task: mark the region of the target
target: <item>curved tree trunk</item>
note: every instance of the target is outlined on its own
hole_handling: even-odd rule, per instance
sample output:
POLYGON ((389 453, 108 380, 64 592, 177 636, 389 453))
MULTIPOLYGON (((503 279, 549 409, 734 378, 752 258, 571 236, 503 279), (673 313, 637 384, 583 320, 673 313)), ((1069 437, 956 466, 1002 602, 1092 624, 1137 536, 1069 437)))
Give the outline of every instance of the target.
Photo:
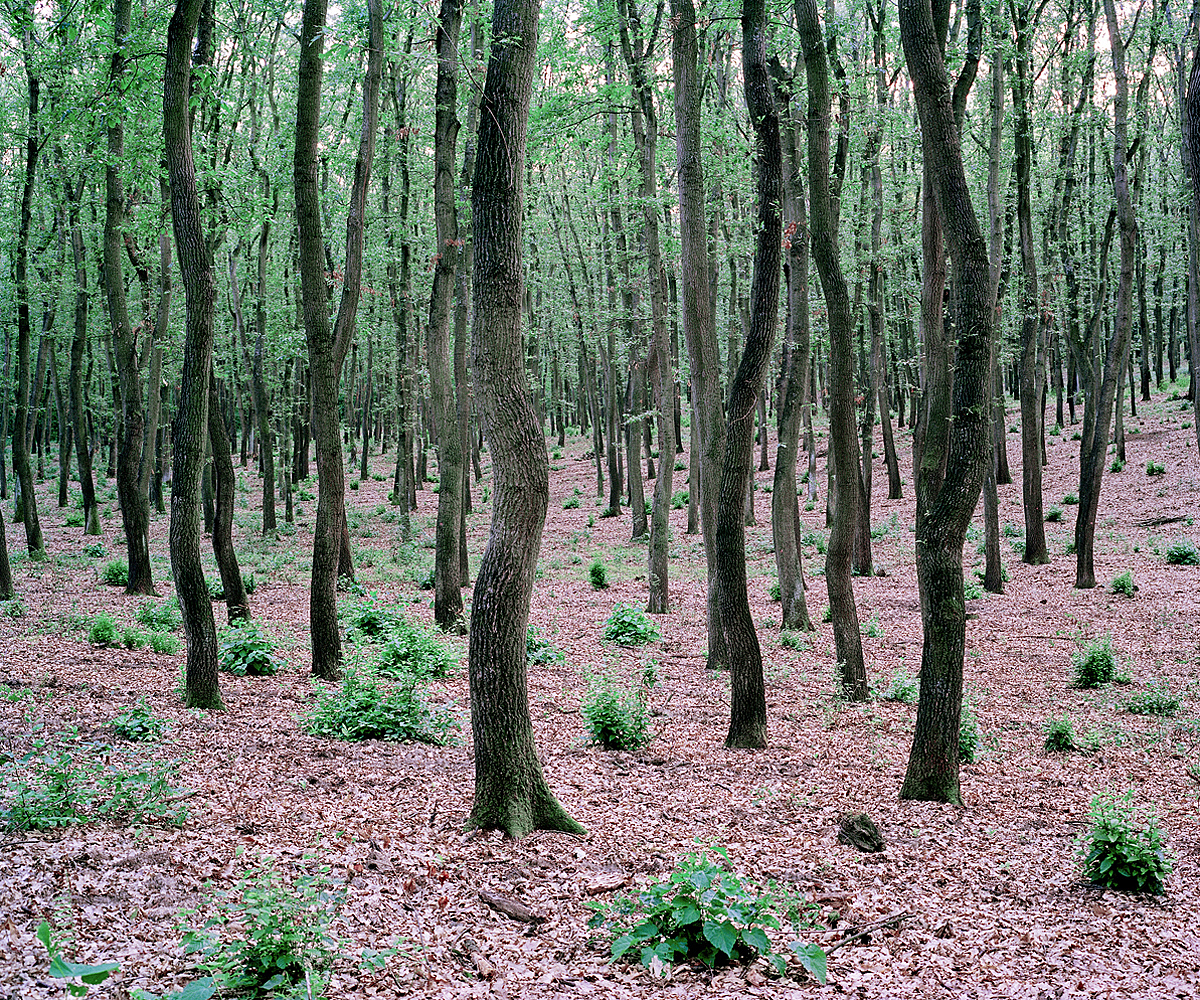
POLYGON ((203 0, 179 0, 169 26, 164 87, 164 146, 170 184, 174 234, 185 291, 187 317, 180 391, 172 431, 174 454, 170 530, 170 553, 176 592, 182 610, 186 640, 185 705, 218 711, 224 707, 219 688, 215 626, 200 554, 199 488, 207 429, 208 380, 211 362, 216 291, 212 255, 205 240, 197 188, 188 112, 191 48, 203 0))
POLYGON ((208 429, 211 446, 215 502, 212 544, 221 579, 229 623, 250 618, 248 601, 232 538, 235 488, 235 473, 231 455, 231 447, 219 400, 218 385, 210 369, 208 416, 208 429))
POLYGON ((492 45, 484 89, 472 204, 474 243, 474 320, 471 356, 480 415, 492 453, 495 484, 491 532, 475 584, 469 645, 470 694, 475 764, 475 798, 468 825, 483 829, 498 829, 515 838, 538 828, 582 832, 582 828, 562 808, 547 785, 536 752, 528 704, 526 634, 535 568, 549 499, 548 462, 544 439, 529 397, 521 332, 524 185, 527 124, 536 51, 539 0, 496 0, 492 25, 492 45))
POLYGON ((91 457, 90 437, 83 395, 83 359, 87 344, 87 319, 89 300, 85 253, 79 213, 83 182, 76 185, 64 176, 63 184, 68 193, 70 237, 75 273, 75 298, 74 321, 68 378, 69 388, 69 403, 85 523, 84 534, 97 535, 101 534, 91 457))

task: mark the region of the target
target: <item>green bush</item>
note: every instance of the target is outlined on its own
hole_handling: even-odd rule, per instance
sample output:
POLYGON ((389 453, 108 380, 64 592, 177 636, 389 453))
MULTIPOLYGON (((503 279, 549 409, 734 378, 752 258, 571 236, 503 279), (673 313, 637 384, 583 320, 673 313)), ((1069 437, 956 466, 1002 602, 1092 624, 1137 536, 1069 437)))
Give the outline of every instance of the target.
POLYGON ((1116 456, 1111 463, 1110 470, 1113 473, 1120 473, 1124 469, 1126 462, 1116 456))
POLYGON ((580 498, 577 496, 569 496, 563 503, 562 507, 564 510, 577 509, 580 507, 580 498))
POLYGON ((1152 460, 1147 460, 1146 473, 1150 476, 1159 476, 1165 474, 1165 466, 1152 460))
POLYGON ((781 588, 777 579, 768 586, 768 595, 773 602, 781 602, 781 588))
POLYGON ((384 682, 364 664, 351 663, 346 666, 344 679, 338 687, 319 687, 317 701, 304 722, 305 731, 320 737, 348 741, 359 741, 372 739, 419 742, 440 745, 448 742, 457 725, 448 712, 428 706, 419 678, 409 674, 394 682, 384 682))
POLYGON ((82 741, 75 733, 35 734, 24 752, 0 755, 0 827, 11 830, 50 829, 91 821, 105 821, 121 825, 159 820, 178 827, 186 817, 186 806, 180 801, 173 763, 139 760, 133 753, 106 744, 82 741))
POLYGON ((581 707, 581 712, 587 724, 589 741, 609 750, 633 750, 641 748, 649 742, 646 689, 643 685, 636 688, 620 685, 610 677, 591 677, 581 707))
POLYGON ((1063 497, 1061 502, 1065 505, 1078 505, 1079 501, 1077 493, 1068 493, 1063 497))
POLYGON ((1080 688, 1096 688, 1107 684, 1112 681, 1117 669, 1117 660, 1111 646, 1111 636, 1107 634, 1086 647, 1077 650, 1073 657, 1073 686, 1080 688))
POLYGON ((968 579, 964 581, 964 599, 969 600, 973 600, 982 599, 985 595, 982 585, 979 581, 972 579, 968 579))
POLYGON ((1151 681, 1143 691, 1133 695, 1122 704, 1123 711, 1139 715, 1174 716, 1181 708, 1181 699, 1171 692, 1169 684, 1164 681, 1151 681))
POLYGON ((960 718, 960 725, 958 743, 959 761, 965 763, 973 763, 978 757, 979 732, 977 716, 970 702, 964 698, 960 718))
POLYGON ((801 632, 789 630, 783 630, 780 634, 780 647, 788 649, 803 650, 808 648, 808 641, 801 632))
POLYGON ((659 630, 643 611, 633 606, 622 604, 618 604, 605 622, 603 637, 608 640, 624 646, 642 645, 660 639, 659 630))
MULTIPOLYGON (((232 888, 216 893, 216 913, 195 929, 186 929, 182 942, 184 950, 224 993, 252 996, 319 996, 324 990, 324 972, 346 944, 332 935, 331 924, 345 900, 345 889, 336 889, 325 866, 290 880, 284 877, 271 857, 263 856, 248 862, 241 877, 232 888)), ((182 915, 183 920, 196 915, 193 911, 182 915)))
POLYGON ((1170 544, 1166 550, 1165 556, 1168 564, 1173 565, 1200 565, 1200 552, 1194 543, 1186 539, 1181 539, 1170 544))
POLYGON ((1092 882, 1112 889, 1160 894, 1164 892, 1164 879, 1173 868, 1165 846, 1165 837, 1151 809, 1133 807, 1133 791, 1129 790, 1119 797, 1111 794, 1098 795, 1091 803, 1090 816, 1091 826, 1080 842, 1080 852, 1085 876, 1092 882))
POLYGON ((1123 595, 1129 598, 1133 598, 1136 590, 1130 570, 1126 570, 1113 579, 1109 587, 1113 593, 1123 595))
POLYGON ((85 518, 82 511, 70 511, 65 515, 64 522, 64 526, 68 527, 77 528, 85 527, 85 518))
POLYGON ((182 627, 182 616, 177 599, 171 597, 157 604, 153 601, 146 601, 139 606, 135 617, 139 623, 152 631, 165 632, 175 631, 182 627))
POLYGON ((883 700, 894 701, 911 705, 917 702, 919 691, 919 680, 910 675, 906 667, 902 666, 894 671, 890 679, 888 686, 879 693, 878 697, 883 700))
POLYGON ((685 509, 689 503, 689 490, 681 490, 673 494, 671 500, 671 508, 675 510, 685 509))
POLYGON ((252 621, 241 621, 231 627, 219 643, 218 652, 219 667, 222 671, 241 676, 274 676, 282 667, 284 663, 276 656, 274 644, 262 634, 258 626, 252 621))
POLYGON ((867 622, 860 627, 862 636, 872 638, 882 638, 884 635, 884 631, 879 619, 878 613, 867 622))
POLYGON ((110 725, 115 735, 120 739, 145 742, 156 741, 162 737, 166 727, 166 721, 155 714, 144 696, 136 705, 125 707, 112 721, 110 725))
POLYGON ((141 630, 131 626, 124 629, 122 635, 122 644, 126 649, 133 650, 143 649, 147 643, 147 634, 141 630))
POLYGON ((1063 512, 1060 506, 1051 506, 1045 515, 1045 522, 1056 523, 1063 521, 1063 512))
POLYGON ((1065 715, 1060 718, 1052 718, 1043 725, 1044 740, 1043 747, 1046 752, 1068 752, 1078 748, 1072 721, 1065 715))
POLYGON ((82 554, 90 558, 102 558, 107 554, 107 550, 105 546, 102 542, 94 542, 82 547, 82 554))
MULTIPOLYGON (((789 920, 796 933, 803 926, 812 926, 812 909, 767 887, 763 889, 743 881, 727 867, 729 857, 725 848, 715 846, 684 857, 664 881, 652 884, 634 896, 620 897, 611 904, 597 904, 590 926, 607 929, 613 936, 611 951, 612 960, 636 960, 656 974, 666 970, 675 962, 694 961, 712 967, 752 961, 762 955, 781 975, 787 966, 784 957, 774 952, 767 932, 781 929, 781 918, 789 920)), ((803 966, 822 984, 826 977, 826 955, 820 947, 793 941, 790 946, 803 966)))
POLYGON ((363 636, 372 639, 382 639, 391 631, 397 620, 396 611, 382 607, 372 599, 368 600, 354 604, 351 608, 348 615, 351 632, 351 637, 363 636))
POLYGON ((103 647, 116 647, 120 645, 120 634, 114 620, 110 615, 102 613, 95 616, 91 623, 88 634, 88 641, 93 645, 103 647))
POLYGON ((415 622, 399 615, 394 619, 391 631, 380 649, 380 671, 388 676, 397 677, 410 674, 418 678, 444 678, 457 663, 457 658, 445 643, 440 632, 435 626, 415 622))
POLYGON ((12 619, 20 619, 26 615, 26 609, 23 603, 19 598, 13 597, 0 602, 0 617, 12 619))
POLYGON ((182 645, 179 639, 170 633, 152 632, 149 637, 150 648, 156 653, 161 654, 175 654, 181 649, 182 645))
POLYGON ((532 665, 543 665, 563 662, 565 655, 543 637, 537 627, 531 624, 527 629, 527 662, 532 665))
POLYGON ((101 572, 101 577, 104 583, 110 586, 126 586, 128 582, 128 569, 125 561, 118 559, 114 559, 107 563, 101 572))
POLYGON ((608 587, 607 570, 605 565, 600 559, 594 560, 589 569, 589 579, 591 584, 594 589, 604 589, 608 587))

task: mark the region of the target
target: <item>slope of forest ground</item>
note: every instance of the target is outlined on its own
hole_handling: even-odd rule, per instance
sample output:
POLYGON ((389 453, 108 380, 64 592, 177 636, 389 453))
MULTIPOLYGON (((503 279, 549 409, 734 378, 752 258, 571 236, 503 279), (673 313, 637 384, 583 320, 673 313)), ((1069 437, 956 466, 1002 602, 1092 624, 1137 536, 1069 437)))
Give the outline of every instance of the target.
MULTIPOLYGON (((971 601, 966 676, 980 731, 980 759, 963 767, 964 808, 898 801, 916 708, 887 700, 852 706, 833 699, 832 635, 826 623, 791 649, 781 645, 769 528, 770 472, 758 472, 757 526, 747 529, 750 595, 764 651, 771 746, 762 752, 726 751, 728 675, 706 669, 702 545, 685 531, 686 510, 673 511, 672 611, 659 620, 662 641, 631 651, 601 641, 602 624, 618 602, 645 606, 645 545, 629 543, 629 518, 600 519, 588 441, 575 436, 552 462, 551 501, 530 618, 565 659, 530 669, 529 701, 547 780, 588 834, 537 833, 518 842, 463 835, 473 784, 464 640, 451 640, 464 661, 431 695, 461 717, 458 746, 331 742, 303 734, 298 719, 312 699, 307 647, 307 575, 315 501, 303 492, 296 535, 263 541, 256 532, 258 480, 239 469, 237 538, 244 568, 256 573, 252 612, 287 664, 275 678, 221 678, 228 711, 210 715, 182 710, 177 690, 183 656, 89 647, 84 625, 101 610, 129 625, 140 602, 100 583, 99 570, 123 549, 113 483, 101 483, 105 555, 63 519, 48 481, 39 495, 50 560, 13 564, 24 617, 0 619, 0 750, 11 757, 29 749, 33 737, 70 730, 104 741, 114 715, 143 696, 171 726, 161 744, 134 744, 137 753, 175 760, 189 815, 182 828, 96 824, 4 834, 0 847, 0 997, 64 996, 34 935, 44 917, 70 960, 119 962, 122 971, 91 994, 124 998, 134 986, 162 993, 195 978, 179 940, 213 913, 214 894, 235 884, 252 856, 270 855, 288 879, 327 865, 341 893, 332 930, 347 942, 333 970, 329 996, 639 996, 848 994, 858 997, 1186 997, 1200 994, 1200 785, 1187 774, 1200 758, 1200 567, 1166 565, 1165 546, 1183 537, 1200 544, 1200 469, 1189 415, 1168 390, 1128 422, 1128 465, 1105 476, 1096 539, 1097 579, 1103 584, 1130 569, 1137 594, 1073 590, 1074 558, 1065 554, 1076 511, 1060 499, 1077 491, 1077 446, 1070 427, 1049 436, 1045 504, 1064 508, 1064 520, 1047 525, 1052 563, 1022 565, 1019 434, 1009 428, 1014 484, 1000 487, 1007 593, 971 601), (773 978, 763 963, 714 971, 678 966, 664 979, 607 959, 607 941, 588 928, 589 903, 660 879, 696 845, 721 845, 744 878, 781 883, 840 915, 837 928, 807 934, 828 947, 848 929, 901 913, 908 917, 832 953, 824 990, 793 963, 786 979, 773 978), (1127 790, 1156 807, 1176 866, 1162 898, 1100 890, 1081 881, 1077 843, 1096 793, 1127 790), (652 741, 642 752, 608 752, 585 744, 580 704, 589 674, 638 675, 654 661, 652 741), (1072 652, 1108 632, 1134 683, 1086 692, 1069 687, 1072 652), (861 809, 876 819, 888 843, 881 855, 837 843, 838 817, 861 809), (1173 718, 1128 714, 1121 702, 1153 680, 1167 682, 1183 703, 1173 718), (1050 755, 1042 750, 1044 722, 1068 712, 1092 751, 1050 755), (523 900, 546 920, 521 925, 481 902, 482 889, 523 900), (350 953, 396 946, 380 970, 364 971, 350 953), (587 568, 598 557, 608 566, 609 588, 592 589, 587 568), (496 970, 482 980, 471 951, 496 970)), ((872 682, 882 688, 899 667, 919 667, 921 632, 914 571, 910 436, 898 435, 906 497, 888 502, 884 470, 876 465, 872 517, 879 576, 855 582, 872 682)), ((431 566, 435 492, 421 490, 412 545, 399 539, 385 456, 373 459, 377 475, 348 494, 360 581, 382 599, 428 621, 430 594, 417 586, 431 566)), ((803 514, 810 608, 817 621, 826 602, 819 550, 825 537, 822 446, 820 500, 803 514)), ((487 458, 470 520, 472 571, 477 566, 489 519, 487 458)), ((170 594, 165 515, 152 525, 159 593, 170 594)), ((981 527, 968 541, 967 563, 980 566, 981 527)), ((8 525, 9 552, 20 553, 19 526, 8 525)))

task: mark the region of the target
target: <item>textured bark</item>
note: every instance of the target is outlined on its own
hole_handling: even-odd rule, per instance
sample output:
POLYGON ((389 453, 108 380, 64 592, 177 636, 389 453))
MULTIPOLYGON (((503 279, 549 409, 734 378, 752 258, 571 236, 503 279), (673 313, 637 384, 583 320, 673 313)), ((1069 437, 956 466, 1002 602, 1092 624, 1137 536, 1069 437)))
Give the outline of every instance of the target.
MULTIPOLYGON (((1190 360, 1189 373, 1194 414, 1193 421, 1198 447, 1200 447, 1200 391, 1197 391, 1200 368, 1200 45, 1193 56, 1190 74, 1184 82, 1186 58, 1182 53, 1178 56, 1180 102, 1182 106, 1182 156, 1186 175, 1190 190, 1188 200, 1188 290, 1185 321, 1190 360)), ((1175 378, 1175 353, 1173 349, 1168 351, 1171 380, 1175 378)))
POLYGON ((457 414, 454 374, 450 356, 450 328, 459 240, 456 207, 455 171, 457 160, 457 96, 458 48, 462 13, 461 0, 442 0, 436 39, 438 69, 435 102, 434 208, 437 240, 429 316, 428 353, 432 409, 438 444, 439 490, 437 504, 435 561, 435 621, 445 631, 461 629, 463 613, 460 547, 466 543, 462 534, 463 440, 457 414))
POLYGON ((766 710, 761 651, 748 601, 743 516, 749 478, 753 468, 753 437, 756 406, 770 361, 779 297, 782 231, 781 208, 783 189, 780 129, 767 71, 765 49, 766 14, 763 0, 745 0, 742 16, 742 61, 745 97, 755 136, 755 163, 757 211, 753 276, 750 295, 750 320, 745 344, 731 388, 726 438, 726 452, 717 509, 716 549, 722 623, 730 658, 731 680, 731 720, 726 742, 727 747, 761 748, 766 746, 766 710))
POLYGON ((853 316, 837 250, 834 201, 829 171, 830 123, 829 71, 814 0, 796 0, 795 7, 804 54, 808 86, 808 142, 812 246, 826 303, 829 334, 829 403, 831 450, 837 454, 833 524, 826 556, 826 580, 842 691, 850 700, 865 701, 869 693, 851 574, 858 506, 858 450, 855 415, 853 361, 853 316))
MULTIPOLYGON (((916 550, 923 625, 920 704, 901 798, 961 803, 958 747, 965 635, 962 552, 965 533, 979 499, 988 455, 990 347, 994 321, 987 247, 971 201, 963 168, 956 113, 966 93, 956 87, 952 101, 940 39, 928 0, 900 0, 901 36, 920 120, 925 175, 952 264, 953 326, 957 341, 954 366, 940 377, 953 379, 949 393, 941 385, 932 389, 952 405, 929 429, 917 474, 918 517, 916 550)), ((973 3, 968 14, 978 20, 979 8, 973 3)), ((973 67, 967 66, 963 75, 974 76, 973 67)), ((968 64, 979 55, 968 50, 968 64)))
POLYGON ((538 828, 582 832, 550 792, 537 757, 528 705, 526 635, 534 574, 549 499, 548 462, 544 439, 532 406, 525 374, 520 314, 523 288, 523 220, 526 135, 537 39, 539 0, 498 0, 494 7, 491 50, 484 88, 472 204, 474 240, 474 318, 471 357, 480 415, 492 453, 495 482, 491 531, 475 584, 469 644, 470 693, 475 762, 475 799, 468 823, 473 828, 500 829, 514 838, 538 828))
POLYGON ((183 364, 177 408, 172 427, 174 458, 169 536, 173 577, 183 617, 187 649, 184 698, 186 706, 217 710, 224 707, 219 689, 215 623, 200 554, 199 487, 207 433, 208 384, 212 351, 216 286, 212 255, 205 239, 196 180, 188 107, 191 48, 202 0, 179 0, 169 25, 164 83, 164 148, 170 184, 173 228, 187 304, 183 364))
POLYGON ((250 618, 248 601, 232 537, 234 515, 235 475, 231 454, 231 446, 220 405, 218 385, 210 370, 210 377, 208 414, 208 429, 211 447, 215 508, 212 536, 212 545, 223 588, 229 623, 250 618))

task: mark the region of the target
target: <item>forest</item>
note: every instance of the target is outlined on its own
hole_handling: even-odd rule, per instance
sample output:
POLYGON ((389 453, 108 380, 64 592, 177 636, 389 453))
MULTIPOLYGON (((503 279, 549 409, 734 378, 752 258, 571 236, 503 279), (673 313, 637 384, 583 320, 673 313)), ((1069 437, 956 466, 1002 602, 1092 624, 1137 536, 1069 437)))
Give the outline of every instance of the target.
POLYGON ((775 994, 853 991, 861 997, 1191 996, 1200 990, 1200 530, 1200 186, 1200 12, 1152 0, 794 0, 793 4, 530 0, 254 4, 239 0, 2 0, 0 8, 3 359, 0 412, 0 995, 134 998, 775 994))

